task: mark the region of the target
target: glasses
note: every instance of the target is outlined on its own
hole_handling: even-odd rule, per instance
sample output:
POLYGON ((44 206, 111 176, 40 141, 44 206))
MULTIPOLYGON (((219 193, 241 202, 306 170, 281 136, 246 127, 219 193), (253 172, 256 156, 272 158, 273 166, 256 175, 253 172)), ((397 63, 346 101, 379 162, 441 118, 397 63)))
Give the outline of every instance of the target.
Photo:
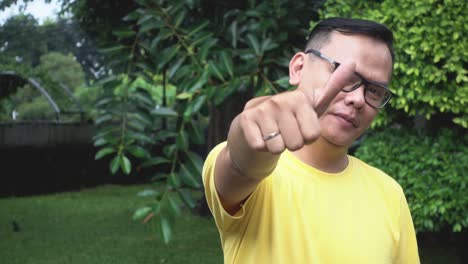
MULTIPOLYGON (((386 86, 366 79, 359 74, 356 71, 353 77, 348 84, 343 87, 342 91, 347 92, 352 92, 364 84, 364 94, 365 102, 369 105, 374 108, 380 109, 384 107, 390 100, 394 94, 393 92, 389 90, 386 86)), ((334 67, 333 72, 340 66, 340 63, 335 61, 318 51, 314 49, 309 49, 305 51, 306 54, 311 53, 331 63, 334 67)))

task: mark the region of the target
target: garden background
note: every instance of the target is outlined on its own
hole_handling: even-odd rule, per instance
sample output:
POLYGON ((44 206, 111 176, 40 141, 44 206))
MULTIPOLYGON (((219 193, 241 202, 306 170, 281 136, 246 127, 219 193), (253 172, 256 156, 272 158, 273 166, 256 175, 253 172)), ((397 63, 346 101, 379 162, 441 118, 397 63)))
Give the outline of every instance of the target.
MULTIPOLYGON (((203 199, 200 174, 204 158, 212 147, 225 139, 230 122, 249 98, 289 90, 287 71, 289 60, 295 52, 302 50, 310 28, 321 19, 334 16, 364 18, 382 22, 394 31, 396 59, 391 89, 396 95, 387 108, 380 113, 370 130, 353 145, 351 153, 386 172, 397 180, 405 191, 416 227, 423 263, 467 263, 468 255, 462 244, 468 242, 468 177, 464 174, 468 168, 467 60, 468 54, 466 12, 468 6, 464 0, 387 0, 375 1, 353 0, 288 1, 136 0, 62 0, 60 15, 40 23, 37 19, 25 13, 12 16, 0 25, 0 126, 7 127, 20 124, 93 125, 92 134, 86 143, 31 147, 9 147, 2 141, 0 157, 3 170, 0 179, 0 262, 5 263, 218 263, 223 261, 218 235, 203 199), (38 82, 53 100, 53 105, 30 80, 38 82)), ((20 1, 5 0, 0 2, 0 11, 20 1)))

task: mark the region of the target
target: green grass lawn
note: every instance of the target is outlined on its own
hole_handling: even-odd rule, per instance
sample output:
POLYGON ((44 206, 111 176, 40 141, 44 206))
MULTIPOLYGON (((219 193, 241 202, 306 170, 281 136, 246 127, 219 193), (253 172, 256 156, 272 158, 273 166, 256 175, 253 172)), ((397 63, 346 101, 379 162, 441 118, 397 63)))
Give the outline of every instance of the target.
MULTIPOLYGON (((132 216, 135 209, 145 205, 154 198, 148 197, 140 197, 136 195, 139 191, 152 187, 148 185, 123 186, 108 185, 80 191, 21 198, 0 198, 0 264, 54 264, 58 263, 95 264, 170 263, 222 263, 222 254, 217 231, 211 219, 199 217, 185 211, 176 222, 171 243, 166 245, 158 239, 152 225, 133 221, 132 216), (20 231, 13 231, 13 220, 19 225, 20 231)), ((454 247, 442 243, 428 245, 419 244, 422 263, 433 264, 462 264, 454 247)))
POLYGON ((222 255, 217 230, 212 220, 192 215, 188 212, 184 212, 175 224, 173 239, 167 246, 157 238, 152 226, 132 220, 133 209, 145 205, 152 197, 139 197, 135 194, 148 187, 144 185, 128 186, 114 186, 108 185, 86 190, 33 197, 0 199, 0 263, 4 264, 79 263, 94 263, 98 264, 115 263, 222 263, 222 255), (17 221, 20 232, 13 232, 12 221, 17 221))

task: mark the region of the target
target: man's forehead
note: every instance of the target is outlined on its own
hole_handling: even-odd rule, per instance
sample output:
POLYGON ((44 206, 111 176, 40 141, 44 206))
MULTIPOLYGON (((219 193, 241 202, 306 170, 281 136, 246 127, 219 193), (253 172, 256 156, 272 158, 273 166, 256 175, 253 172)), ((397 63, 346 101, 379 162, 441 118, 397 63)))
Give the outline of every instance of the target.
POLYGON ((362 34, 343 34, 339 32, 333 32, 330 36, 329 41, 321 48, 322 52, 331 57, 338 62, 351 61, 355 62, 357 71, 366 77, 373 79, 378 82, 388 83, 392 74, 392 60, 391 53, 386 43, 378 39, 362 34), (378 69, 382 69, 379 73, 378 69))

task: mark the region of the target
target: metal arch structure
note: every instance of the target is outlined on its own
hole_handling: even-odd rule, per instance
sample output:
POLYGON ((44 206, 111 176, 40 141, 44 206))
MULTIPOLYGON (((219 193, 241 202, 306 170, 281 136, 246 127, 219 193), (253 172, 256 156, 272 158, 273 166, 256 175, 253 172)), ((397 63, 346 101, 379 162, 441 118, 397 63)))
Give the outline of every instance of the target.
MULTIPOLYGON (((21 86, 28 84, 38 90, 47 100, 52 109, 54 110, 57 122, 61 122, 61 116, 62 112, 59 107, 52 97, 42 85, 36 80, 32 78, 25 78, 13 71, 0 71, 0 99, 5 97, 15 92, 21 86)), ((79 101, 75 98, 70 90, 64 84, 60 83, 59 85, 65 92, 75 103, 78 106, 81 119, 82 121, 84 118, 84 113, 83 108, 79 101)))
POLYGON ((24 77, 13 71, 0 71, 0 99, 4 98, 14 93, 21 87, 28 84, 40 92, 40 94, 46 98, 48 103, 55 113, 56 119, 48 121, 36 120, 21 122, 0 122, 0 149, 7 150, 13 148, 36 148, 49 147, 53 148, 57 147, 84 144, 92 144, 92 138, 94 134, 94 124, 85 120, 83 108, 79 101, 74 97, 72 92, 63 84, 58 84, 76 105, 80 111, 65 111, 61 110, 50 94, 38 81, 33 78, 24 77), (79 114, 82 119, 78 122, 68 122, 61 120, 61 115, 70 114, 79 114))

